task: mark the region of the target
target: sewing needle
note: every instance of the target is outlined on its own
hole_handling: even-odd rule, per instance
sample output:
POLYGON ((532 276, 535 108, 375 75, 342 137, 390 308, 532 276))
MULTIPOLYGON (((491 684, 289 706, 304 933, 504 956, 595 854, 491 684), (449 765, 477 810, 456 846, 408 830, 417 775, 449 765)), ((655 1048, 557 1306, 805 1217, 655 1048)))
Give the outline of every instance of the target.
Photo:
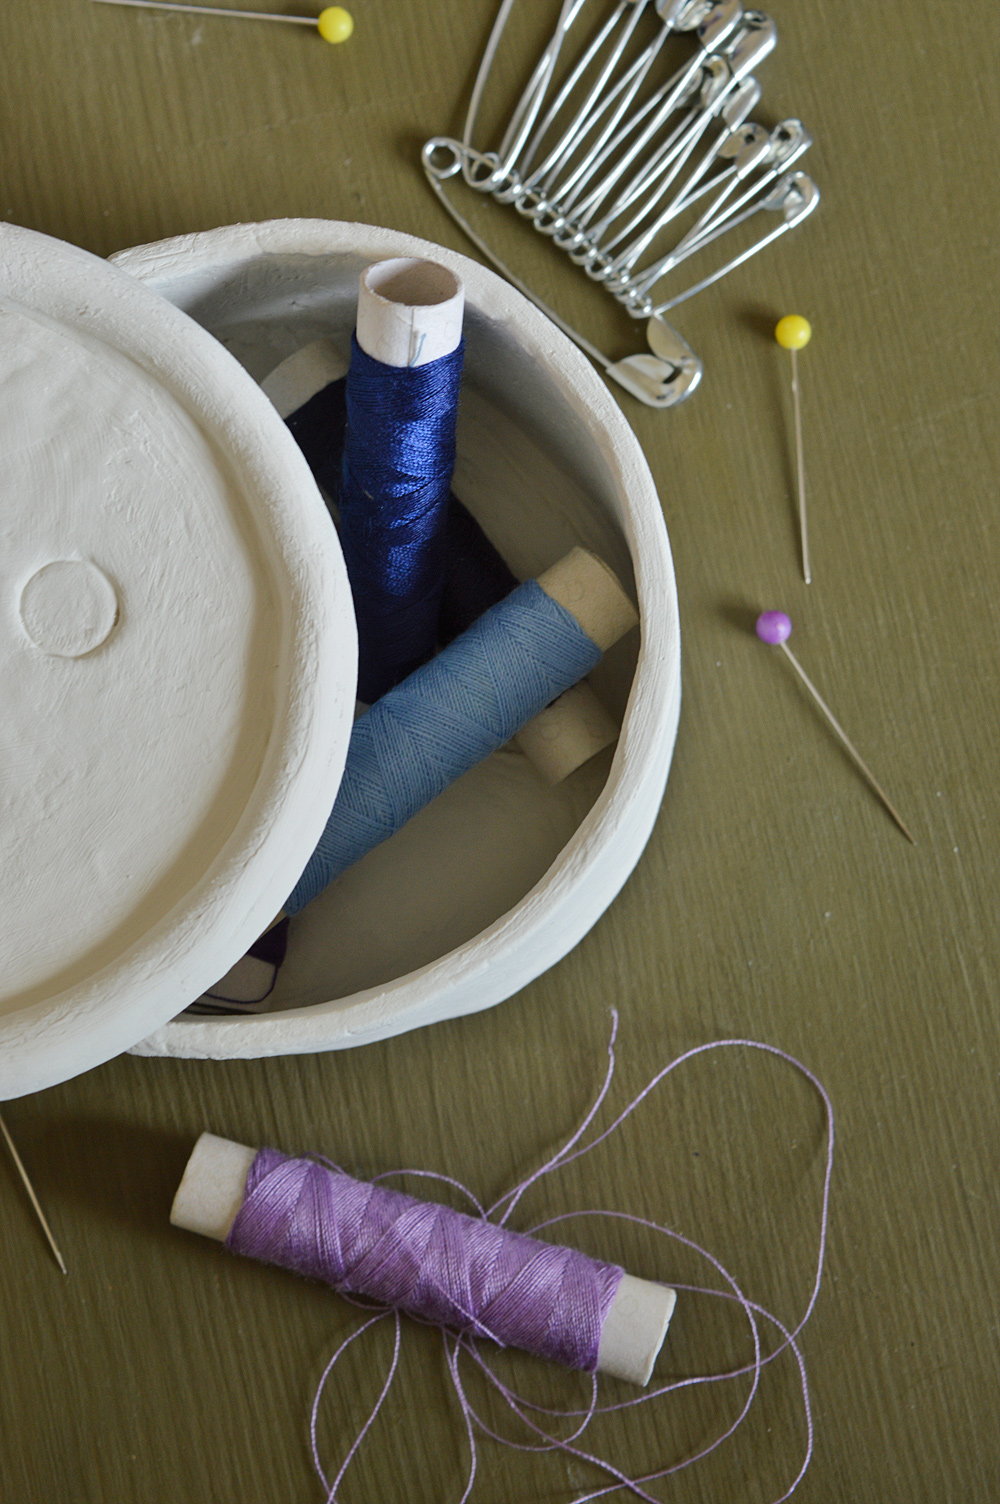
POLYGON ((780 346, 789 350, 791 355, 792 378, 791 387, 793 398, 798 503, 803 576, 806 584, 811 582, 811 571, 808 542, 802 430, 802 419, 798 364, 798 351, 808 343, 812 332, 809 322, 800 315, 786 315, 778 323, 775 329, 775 337, 780 346))
POLYGON ((323 10, 318 17, 245 11, 199 4, 178 3, 178 0, 96 0, 100 3, 128 6, 141 9, 154 9, 220 17, 269 21, 310 26, 317 28, 324 41, 335 44, 345 41, 352 33, 354 26, 353 19, 342 6, 330 6, 323 10))
POLYGON ((760 615, 756 624, 756 633, 760 640, 770 645, 780 647, 846 751, 905 837, 915 846, 917 842, 900 815, 848 736, 787 644, 787 639, 792 630, 791 621, 785 613, 778 611, 767 611, 760 615))
POLYGON ((33 1208, 50 1247, 63 1274, 67 1275, 68 1271, 63 1258, 31 1182, 4 1120, 0 1114, 0 1128, 8 1150, 29 1197, 33 1208))

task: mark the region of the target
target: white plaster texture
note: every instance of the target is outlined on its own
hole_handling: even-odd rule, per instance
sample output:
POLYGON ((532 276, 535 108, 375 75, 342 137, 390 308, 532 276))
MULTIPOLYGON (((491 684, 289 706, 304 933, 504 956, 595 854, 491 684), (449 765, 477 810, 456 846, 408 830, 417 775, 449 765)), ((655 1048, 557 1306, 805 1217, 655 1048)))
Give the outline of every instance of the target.
POLYGON ((222 347, 172 305, 98 258, 27 230, 0 225, 0 679, 5 689, 0 723, 0 850, 5 919, 0 931, 0 1099, 39 1090, 117 1054, 175 1014, 231 965, 280 907, 315 843, 339 783, 353 709, 354 628, 346 577, 332 527, 304 460, 266 398, 222 347))

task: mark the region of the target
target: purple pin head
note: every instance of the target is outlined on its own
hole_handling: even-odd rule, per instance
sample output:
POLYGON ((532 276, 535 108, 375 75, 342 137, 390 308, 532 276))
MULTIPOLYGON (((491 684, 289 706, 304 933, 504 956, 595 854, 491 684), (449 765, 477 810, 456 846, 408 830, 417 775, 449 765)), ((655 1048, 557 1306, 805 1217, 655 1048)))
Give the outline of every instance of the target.
POLYGON ((757 619, 755 630, 760 640, 770 645, 779 645, 785 642, 792 633, 792 624, 790 619, 783 611, 771 610, 763 613, 757 619))

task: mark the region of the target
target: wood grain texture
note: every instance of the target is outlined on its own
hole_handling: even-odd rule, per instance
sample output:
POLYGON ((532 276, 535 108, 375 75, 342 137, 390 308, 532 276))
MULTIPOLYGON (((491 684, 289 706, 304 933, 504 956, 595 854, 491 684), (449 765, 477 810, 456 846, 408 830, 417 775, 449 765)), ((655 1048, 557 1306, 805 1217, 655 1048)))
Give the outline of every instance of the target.
MULTIPOLYGON (((707 364, 701 391, 677 413, 657 415, 622 398, 657 478, 676 559, 685 639, 685 703, 675 761, 655 837, 622 895, 574 954, 501 1008, 352 1053, 221 1065, 123 1058, 59 1088, 10 1104, 6 1115, 71 1268, 65 1280, 51 1261, 12 1170, 0 1168, 2 1290, 0 1495, 6 1504, 306 1504, 321 1497, 307 1458, 306 1412, 325 1359, 357 1318, 330 1293, 168 1228, 168 1207, 188 1151, 202 1127, 239 1140, 326 1151, 359 1174, 405 1165, 450 1171, 490 1197, 538 1162, 575 1125, 601 1075, 610 1004, 622 1011, 617 1105, 681 1048, 737 1033, 799 1054, 830 1088, 840 1119, 828 1279, 805 1340, 816 1400, 817 1459, 797 1498, 909 1504, 985 1501, 996 1495, 998 1071, 996 904, 998 572, 995 271, 996 7, 975 0, 959 15, 938 0, 890 0, 874 9, 774 0, 781 42, 760 73, 770 117, 800 114, 817 138, 805 165, 825 194, 812 221, 679 312, 678 325, 707 364), (749 632, 756 611, 775 605, 794 617, 796 650, 919 838, 913 851, 845 760, 783 662, 749 632), (798 578, 786 358, 769 337, 777 315, 802 311, 816 331, 802 362, 814 583, 798 578)), ((327 49, 305 30, 114 11, 77 0, 5 0, 0 13, 2 215, 98 252, 231 221, 304 214, 368 220, 468 249, 424 186, 416 161, 425 136, 455 127, 494 9, 493 0, 358 0, 351 43, 327 49)), ((772 1061, 724 1056, 700 1061, 657 1093, 616 1139, 533 1194, 521 1225, 573 1206, 614 1206, 664 1221, 708 1243, 755 1297, 792 1320, 808 1294, 820 1176, 820 1111, 806 1088, 772 1061)), ((344 1499, 439 1504, 460 1494, 465 1449, 436 1334, 407 1326, 402 1376, 344 1499)), ((665 1499, 769 1501, 793 1477, 804 1441, 793 1365, 783 1357, 765 1379, 759 1407, 740 1437, 661 1492, 665 1499)), ((593 1443, 637 1470, 697 1449, 739 1406, 736 1384, 606 1420, 593 1443)), ((563 314, 618 355, 638 348, 636 329, 549 246, 484 205, 494 243, 563 314)), ((485 1446, 477 1499, 566 1501, 597 1479, 576 1463, 485 1446)), ((691 1297, 677 1306, 665 1371, 683 1374, 746 1357, 745 1335, 732 1315, 691 1297)), ((323 1448, 343 1448, 367 1412, 390 1352, 385 1331, 363 1352, 358 1343, 324 1413, 323 1448)), ((696 1281, 704 1270, 642 1234, 581 1221, 574 1240, 647 1276, 696 1281)), ((501 1365, 544 1401, 583 1398, 579 1383, 514 1357, 501 1365)), ((502 79, 510 97, 545 5, 515 23, 502 79)))

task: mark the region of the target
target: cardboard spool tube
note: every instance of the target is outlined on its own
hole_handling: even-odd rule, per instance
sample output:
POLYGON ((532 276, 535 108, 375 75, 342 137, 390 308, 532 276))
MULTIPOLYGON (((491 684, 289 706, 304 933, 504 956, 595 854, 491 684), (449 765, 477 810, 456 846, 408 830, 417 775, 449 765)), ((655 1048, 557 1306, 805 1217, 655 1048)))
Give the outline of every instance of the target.
POLYGON ((513 739, 519 748, 548 783, 555 785, 563 781, 591 758, 618 740, 619 727, 584 679, 568 690, 525 726, 513 739))
MULTIPOLYGON (((225 1241, 242 1204, 246 1180, 257 1150, 205 1132, 199 1138, 187 1164, 170 1212, 171 1225, 220 1241, 225 1241)), ((674 1309, 677 1293, 669 1287, 636 1278, 626 1273, 620 1283, 601 1332, 597 1368, 602 1373, 642 1386, 648 1383, 674 1309)))
POLYGON ((360 348, 372 358, 393 367, 419 367, 452 353, 461 341, 464 310, 464 287, 456 274, 435 262, 414 258, 395 258, 374 264, 361 273, 355 334, 360 348))
POLYGON ((350 362, 333 340, 327 338, 314 341, 296 351, 281 362, 259 383, 282 419, 286 419, 326 387, 346 376, 350 362))

